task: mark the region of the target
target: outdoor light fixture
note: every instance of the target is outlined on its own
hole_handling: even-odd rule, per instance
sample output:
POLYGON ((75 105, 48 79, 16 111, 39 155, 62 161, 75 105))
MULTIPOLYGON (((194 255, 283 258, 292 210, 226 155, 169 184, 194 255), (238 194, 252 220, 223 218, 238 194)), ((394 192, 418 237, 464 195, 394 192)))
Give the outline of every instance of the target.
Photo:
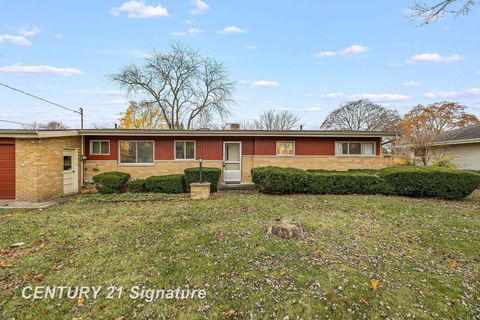
POLYGON ((202 183, 203 183, 202 168, 203 158, 201 155, 199 158, 199 182, 202 183))

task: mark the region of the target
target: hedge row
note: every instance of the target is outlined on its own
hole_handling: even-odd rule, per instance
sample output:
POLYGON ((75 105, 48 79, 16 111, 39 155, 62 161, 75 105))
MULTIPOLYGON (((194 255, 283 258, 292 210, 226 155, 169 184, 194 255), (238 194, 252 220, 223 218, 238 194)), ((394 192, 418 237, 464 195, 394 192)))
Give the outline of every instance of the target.
POLYGON ((434 167, 395 167, 383 169, 378 171, 370 170, 353 170, 349 172, 342 172, 315 170, 304 171, 299 169, 272 167, 252 168, 252 179, 260 192, 276 194, 306 193, 317 194, 387 194, 422 197, 435 197, 449 199, 460 199, 467 196, 480 186, 480 175, 472 172, 434 167))
MULTIPOLYGON (((117 172, 107 172, 99 174, 93 177, 93 181, 98 192, 103 194, 116 193, 120 193, 127 190, 134 193, 148 192, 167 193, 181 193, 186 192, 190 183, 199 182, 199 168, 188 168, 184 170, 184 174, 175 174, 160 176, 153 176, 146 179, 129 180, 131 176, 127 173, 117 172)), ((218 183, 221 173, 221 169, 207 167, 202 170, 203 182, 211 182, 211 192, 216 192, 218 183)))

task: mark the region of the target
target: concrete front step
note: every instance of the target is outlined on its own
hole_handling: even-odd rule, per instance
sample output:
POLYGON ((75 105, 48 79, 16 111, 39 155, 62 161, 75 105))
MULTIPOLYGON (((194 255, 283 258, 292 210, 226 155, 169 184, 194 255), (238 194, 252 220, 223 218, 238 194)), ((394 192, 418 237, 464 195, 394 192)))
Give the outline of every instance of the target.
POLYGON ((255 184, 253 183, 235 183, 229 184, 223 183, 219 183, 217 187, 218 190, 221 191, 246 191, 255 190, 255 184))

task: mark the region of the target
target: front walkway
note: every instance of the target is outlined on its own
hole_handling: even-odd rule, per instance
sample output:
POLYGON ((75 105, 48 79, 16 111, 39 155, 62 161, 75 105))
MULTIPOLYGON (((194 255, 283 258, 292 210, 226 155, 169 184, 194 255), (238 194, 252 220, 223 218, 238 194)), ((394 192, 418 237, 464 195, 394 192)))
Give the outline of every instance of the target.
POLYGON ((56 204, 56 201, 35 202, 27 202, 11 200, 0 200, 0 209, 4 209, 25 208, 45 208, 53 205, 56 204))

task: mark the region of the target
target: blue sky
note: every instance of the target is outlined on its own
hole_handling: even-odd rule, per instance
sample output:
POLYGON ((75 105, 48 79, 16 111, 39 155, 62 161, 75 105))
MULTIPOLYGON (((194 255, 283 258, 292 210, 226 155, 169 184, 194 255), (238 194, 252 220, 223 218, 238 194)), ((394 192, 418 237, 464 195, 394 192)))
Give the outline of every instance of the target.
MULTIPOLYGON (((16 1, 2 2, 0 13, 0 81, 73 108, 84 107, 86 114, 86 124, 115 121, 127 105, 127 98, 106 76, 128 63, 142 64, 143 57, 153 49, 166 51, 171 43, 181 42, 224 63, 231 74, 231 79, 238 82, 234 94, 238 103, 229 121, 253 120, 262 110, 271 109, 287 110, 300 114, 308 128, 318 127, 328 113, 346 101, 359 98, 367 98, 403 113, 416 104, 448 100, 461 102, 469 107, 468 111, 480 117, 480 43, 478 39, 480 8, 476 8, 469 16, 443 19, 437 23, 420 27, 407 19, 407 10, 414 0, 336 1, 314 1, 298 0, 294 2, 266 1, 171 0, 123 1, 16 1)), ((78 115, 54 107, 0 87, 0 119, 24 122, 60 120, 73 127, 78 126, 78 115)), ((16 128, 16 125, 0 124, 3 128, 16 128)))

